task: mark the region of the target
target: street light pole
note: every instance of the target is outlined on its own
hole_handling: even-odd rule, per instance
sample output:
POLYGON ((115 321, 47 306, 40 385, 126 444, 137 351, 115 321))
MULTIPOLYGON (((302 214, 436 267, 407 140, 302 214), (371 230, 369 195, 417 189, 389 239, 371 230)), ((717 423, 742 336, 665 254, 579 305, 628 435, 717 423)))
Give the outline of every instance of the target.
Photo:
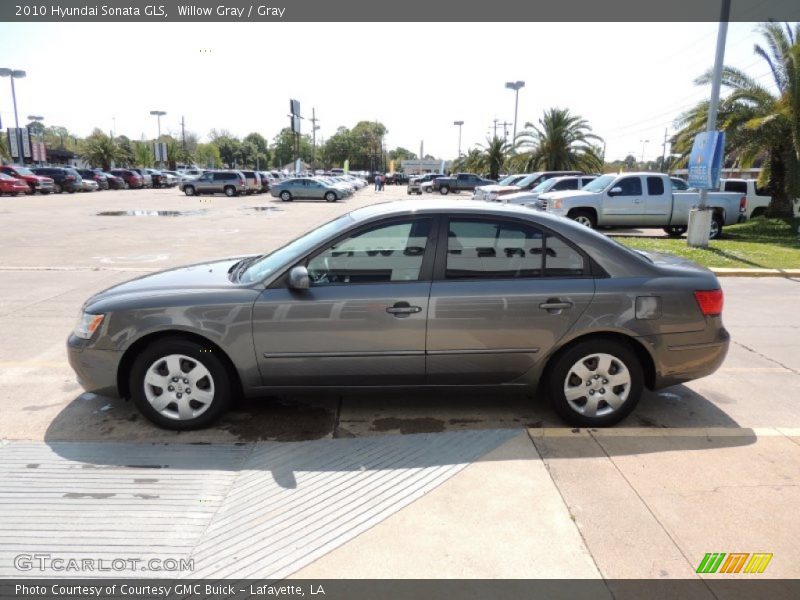
POLYGON ((642 143, 642 151, 640 163, 644 163, 644 158, 645 148, 646 144, 651 140, 640 140, 640 143, 642 143))
POLYGON ((511 89, 515 91, 515 98, 514 121, 513 134, 512 143, 515 144, 516 142, 517 127, 518 107, 518 96, 519 90, 525 86, 525 81, 517 81, 515 82, 506 82, 504 86, 508 89, 511 89))
POLYGON ((464 123, 464 121, 462 120, 458 120, 453 122, 454 125, 458 126, 459 130, 458 139, 458 153, 457 158, 460 158, 461 154, 462 127, 464 123))
POLYGON ((23 70, 16 70, 5 68, 0 68, 0 77, 10 77, 11 81, 11 87, 14 113, 17 148, 19 155, 20 164, 24 164, 24 149, 19 129, 18 115, 15 90, 14 80, 24 78, 27 73, 23 70))
MULTIPOLYGON (((168 114, 164 111, 156 110, 151 110, 149 114, 157 117, 157 124, 158 136, 156 140, 157 144, 160 140, 161 135, 160 124, 160 117, 168 114)), ((158 160, 155 162, 164 162, 158 160)))

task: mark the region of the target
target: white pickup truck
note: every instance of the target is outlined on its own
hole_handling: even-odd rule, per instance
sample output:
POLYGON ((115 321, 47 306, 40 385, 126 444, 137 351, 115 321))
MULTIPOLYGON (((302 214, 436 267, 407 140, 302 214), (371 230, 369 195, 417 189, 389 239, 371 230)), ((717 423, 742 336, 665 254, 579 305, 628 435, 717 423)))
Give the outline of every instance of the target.
MULTIPOLYGON (((700 192, 675 192, 670 177, 665 174, 642 172, 640 173, 604 174, 588 184, 582 190, 545 193, 538 197, 542 210, 571 218, 589 227, 662 228, 670 235, 678 237, 686 233, 690 209, 698 204, 700 192)), ((739 193, 709 192, 706 204, 713 210, 710 239, 718 238, 724 225, 730 225, 746 220, 747 196, 739 193)))

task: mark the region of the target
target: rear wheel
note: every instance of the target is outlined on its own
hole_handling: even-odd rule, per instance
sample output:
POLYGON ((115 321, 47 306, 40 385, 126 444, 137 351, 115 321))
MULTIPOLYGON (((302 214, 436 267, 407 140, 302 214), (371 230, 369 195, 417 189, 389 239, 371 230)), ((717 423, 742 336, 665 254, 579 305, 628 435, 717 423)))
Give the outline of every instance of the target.
POLYGON ((441 195, 446 195, 448 194, 450 190, 449 186, 444 185, 446 186, 441 186, 439 191, 441 195))
POLYGON ((712 216, 709 234, 709 239, 717 239, 722 236, 722 231, 724 223, 722 217, 718 213, 714 213, 712 216))
POLYGON ((595 229, 597 225, 596 221, 596 217, 590 211, 582 210, 577 210, 570 214, 570 218, 580 224, 590 228, 591 229, 595 229))
POLYGON ((665 233, 671 237, 678 238, 685 234, 687 230, 687 226, 669 226, 664 228, 665 233))
POLYGON ((327 192, 325 195, 325 200, 328 202, 336 202, 337 198, 336 194, 333 192, 327 192))
POLYGON ((587 427, 613 425, 627 416, 635 407, 641 397, 643 386, 643 371, 638 358, 628 346, 615 340, 597 339, 581 342, 559 355, 550 369, 548 384, 550 399, 555 410, 564 420, 573 425, 587 427))
POLYGON ((232 394, 230 377, 221 359, 207 348, 194 341, 178 338, 168 338, 154 342, 138 355, 131 369, 129 387, 133 401, 143 415, 160 427, 177 430, 184 430, 202 428, 217 420, 230 404, 232 394))

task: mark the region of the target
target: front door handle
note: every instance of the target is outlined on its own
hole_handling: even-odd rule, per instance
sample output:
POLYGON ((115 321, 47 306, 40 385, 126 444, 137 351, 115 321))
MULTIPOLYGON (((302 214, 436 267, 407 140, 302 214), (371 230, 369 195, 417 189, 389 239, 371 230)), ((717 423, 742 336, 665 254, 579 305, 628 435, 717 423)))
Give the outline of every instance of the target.
POLYGON ((539 308, 543 310, 554 313, 560 313, 561 310, 568 309, 572 308, 573 303, 568 301, 563 301, 557 298, 552 298, 541 304, 540 303, 539 308))
POLYGON ((407 302, 403 301, 399 301, 392 306, 386 308, 386 312, 395 316, 400 317, 405 317, 409 315, 421 312, 422 308, 418 306, 412 306, 407 302))

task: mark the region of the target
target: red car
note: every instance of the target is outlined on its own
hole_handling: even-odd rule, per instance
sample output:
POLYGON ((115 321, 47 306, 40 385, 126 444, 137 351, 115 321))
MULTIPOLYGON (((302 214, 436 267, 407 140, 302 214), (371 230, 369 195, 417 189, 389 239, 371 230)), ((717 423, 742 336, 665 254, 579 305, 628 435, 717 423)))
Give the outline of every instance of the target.
POLYGON ((30 189, 25 181, 11 176, 3 172, 0 172, 0 195, 5 194, 9 194, 15 196, 21 193, 29 193, 30 189))
POLYGON ((19 166, 5 165, 0 167, 0 172, 25 182, 29 188, 26 192, 32 194, 38 191, 43 194, 48 194, 54 191, 54 181, 52 178, 35 174, 29 167, 19 166))
POLYGON ((111 174, 124 180, 126 189, 144 188, 144 180, 142 176, 133 170, 127 169, 113 169, 109 171, 111 174))

